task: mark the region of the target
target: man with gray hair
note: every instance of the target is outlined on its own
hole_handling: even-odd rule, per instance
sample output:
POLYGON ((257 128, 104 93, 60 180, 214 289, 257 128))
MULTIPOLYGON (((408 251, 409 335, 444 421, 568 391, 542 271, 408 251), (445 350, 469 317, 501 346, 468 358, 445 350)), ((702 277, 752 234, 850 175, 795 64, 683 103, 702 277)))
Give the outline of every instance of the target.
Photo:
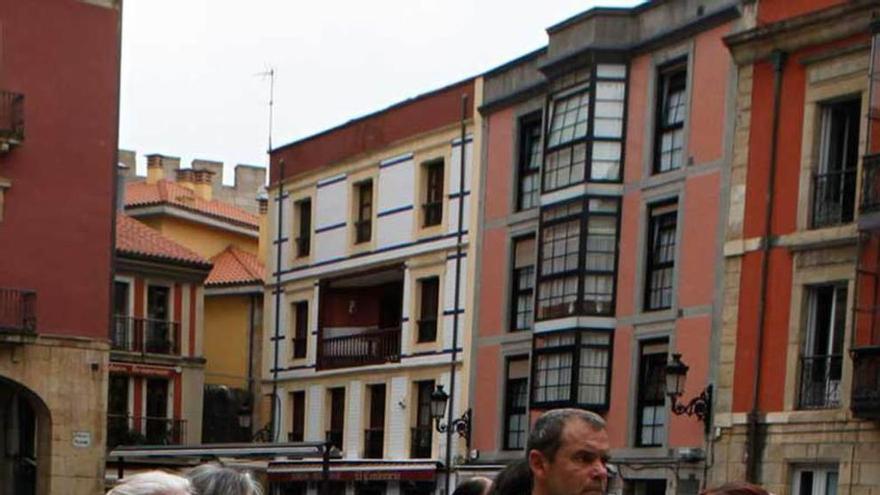
POLYGON ((160 471, 148 471, 123 478, 118 485, 108 492, 107 495, 194 495, 190 482, 186 479, 172 474, 160 471))
POLYGON ((532 495, 604 495, 608 480, 608 463, 610 446, 604 419, 596 414, 585 410, 568 408, 548 411, 539 417, 532 429, 527 442, 527 458, 532 477, 532 495))

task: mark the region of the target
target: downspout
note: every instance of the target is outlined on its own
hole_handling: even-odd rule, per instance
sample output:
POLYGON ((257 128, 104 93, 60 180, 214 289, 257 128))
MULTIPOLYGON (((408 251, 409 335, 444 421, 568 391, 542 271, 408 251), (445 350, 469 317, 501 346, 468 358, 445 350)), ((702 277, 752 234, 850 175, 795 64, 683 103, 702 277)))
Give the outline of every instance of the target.
POLYGON ((770 157, 765 198, 765 214, 764 231, 761 244, 761 280, 759 294, 757 344, 754 363, 755 373, 753 382, 751 407, 748 416, 746 446, 747 457, 746 478, 749 482, 759 483, 760 458, 764 446, 758 431, 759 423, 759 402, 762 372, 762 361, 764 346, 766 300, 769 272, 770 242, 772 235, 773 206, 777 160, 779 121, 783 72, 787 56, 784 51, 776 50, 770 56, 774 71, 774 79, 770 157))
POLYGON ((273 348, 272 387, 270 429, 272 442, 277 441, 279 432, 277 419, 279 400, 277 396, 280 336, 280 311, 282 287, 281 285, 282 253, 283 203, 285 196, 284 191, 285 163, 284 159, 279 159, 279 182, 278 195, 276 199, 277 208, 276 251, 275 278, 274 290, 275 301, 274 327, 273 348))

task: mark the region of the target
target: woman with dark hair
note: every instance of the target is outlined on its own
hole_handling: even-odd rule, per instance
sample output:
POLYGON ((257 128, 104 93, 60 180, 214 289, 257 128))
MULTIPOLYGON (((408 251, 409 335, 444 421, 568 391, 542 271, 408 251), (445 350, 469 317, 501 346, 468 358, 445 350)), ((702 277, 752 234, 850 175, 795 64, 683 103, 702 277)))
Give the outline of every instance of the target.
POLYGON ((513 462, 500 471, 494 480, 490 495, 530 495, 532 490, 532 481, 530 468, 526 459, 522 459, 513 462))
POLYGON ((722 485, 704 490, 699 495, 772 495, 760 486, 740 481, 736 481, 734 482, 729 482, 722 485))
POLYGON ((487 478, 481 477, 473 477, 459 484, 454 491, 452 495, 488 495, 493 482, 487 478))

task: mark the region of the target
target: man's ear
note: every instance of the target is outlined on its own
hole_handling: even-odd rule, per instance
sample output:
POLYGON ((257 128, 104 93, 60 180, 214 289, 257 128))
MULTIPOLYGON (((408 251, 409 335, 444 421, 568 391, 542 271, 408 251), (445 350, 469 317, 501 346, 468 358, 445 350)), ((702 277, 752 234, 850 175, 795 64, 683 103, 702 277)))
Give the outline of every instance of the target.
POLYGON ((538 450, 529 450, 528 459, 529 466, 533 476, 536 479, 542 479, 546 476, 546 472, 548 468, 547 458, 538 450))

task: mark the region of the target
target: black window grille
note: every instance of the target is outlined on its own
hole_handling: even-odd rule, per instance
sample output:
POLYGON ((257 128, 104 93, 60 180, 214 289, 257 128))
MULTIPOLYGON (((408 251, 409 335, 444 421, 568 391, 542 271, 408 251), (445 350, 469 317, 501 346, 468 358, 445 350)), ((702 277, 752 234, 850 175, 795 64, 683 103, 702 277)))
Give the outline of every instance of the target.
POLYGON ((431 277, 419 280, 420 290, 420 317, 418 321, 418 331, 417 340, 419 343, 436 341, 437 335, 439 300, 439 277, 431 277))
POLYGON ((684 161, 684 125, 686 117, 686 93, 687 65, 686 61, 679 61, 663 67, 658 72, 658 84, 655 144, 654 165, 654 173, 661 173, 681 168, 684 161))
POLYGON ((649 207, 648 247, 645 282, 645 301, 644 306, 646 311, 652 311, 670 308, 672 304, 676 243, 677 219, 677 202, 667 202, 649 207))

